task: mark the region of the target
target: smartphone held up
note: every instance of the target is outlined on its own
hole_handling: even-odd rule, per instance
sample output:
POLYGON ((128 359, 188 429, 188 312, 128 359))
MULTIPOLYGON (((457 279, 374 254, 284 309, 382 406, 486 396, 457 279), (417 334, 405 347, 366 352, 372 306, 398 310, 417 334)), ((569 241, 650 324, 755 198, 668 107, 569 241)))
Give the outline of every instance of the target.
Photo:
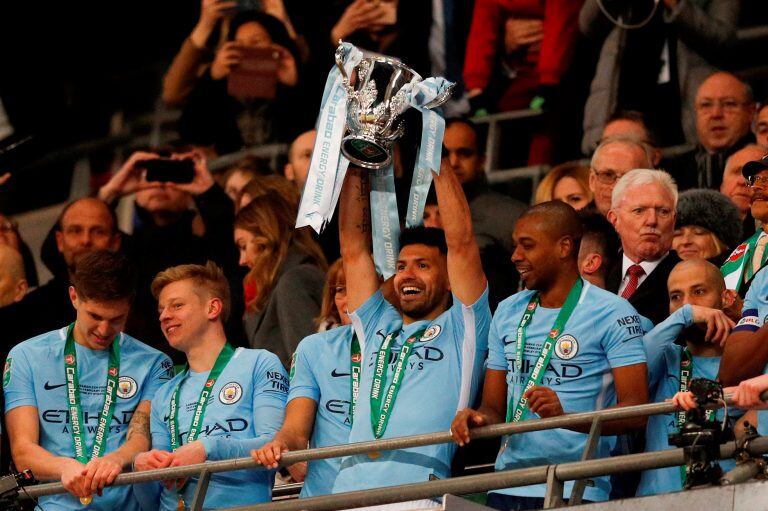
POLYGON ((271 48, 258 48, 240 47, 242 58, 239 65, 231 71, 228 77, 227 91, 230 96, 243 100, 256 99, 272 99, 276 96, 277 80, 277 72, 280 55, 278 50, 271 48))

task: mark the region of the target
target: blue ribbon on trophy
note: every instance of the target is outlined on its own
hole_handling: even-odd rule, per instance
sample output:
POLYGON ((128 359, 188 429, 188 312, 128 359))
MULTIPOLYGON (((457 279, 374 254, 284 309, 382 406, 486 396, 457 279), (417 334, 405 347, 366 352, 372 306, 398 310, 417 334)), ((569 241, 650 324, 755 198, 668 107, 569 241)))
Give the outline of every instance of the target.
POLYGON ((297 219, 296 228, 310 226, 319 234, 330 219, 335 208, 349 161, 340 154, 340 145, 345 129, 347 95, 344 79, 363 58, 362 52, 349 43, 342 43, 336 51, 336 56, 339 66, 332 68, 327 78, 321 104, 321 110, 317 124, 317 134, 307 179, 303 192, 297 219))
POLYGON ((377 272, 386 279, 393 275, 399 250, 398 241, 400 230, 395 192, 392 156, 394 141, 401 137, 404 131, 403 113, 412 106, 422 112, 422 134, 419 152, 413 175, 405 226, 411 227, 422 223, 425 202, 432 179, 432 171, 439 172, 445 122, 440 113, 432 109, 449 100, 454 84, 442 78, 423 78, 397 59, 373 54, 364 54, 348 43, 340 43, 336 53, 336 67, 332 69, 327 80, 318 125, 318 137, 315 144, 307 182, 300 205, 297 227, 311 225, 319 234, 333 213, 349 163, 371 170, 371 208, 373 247, 377 272), (347 135, 341 138, 346 127, 347 135))

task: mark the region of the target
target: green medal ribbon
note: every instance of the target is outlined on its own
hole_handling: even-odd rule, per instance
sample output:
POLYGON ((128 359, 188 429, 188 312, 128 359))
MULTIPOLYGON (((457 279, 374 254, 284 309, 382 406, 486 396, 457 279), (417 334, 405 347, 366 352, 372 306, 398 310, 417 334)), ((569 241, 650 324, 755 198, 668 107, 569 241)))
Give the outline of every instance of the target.
POLYGON ((104 450, 115 406, 119 379, 120 355, 119 336, 117 336, 110 346, 109 351, 107 378, 104 400, 94 440, 90 457, 86 453, 86 446, 84 438, 85 425, 81 406, 75 342, 73 334, 74 322, 68 328, 64 350, 65 378, 67 390, 68 407, 70 415, 72 441, 76 459, 81 463, 86 464, 91 460, 100 457, 104 450))
MULTIPOLYGON (((236 351, 229 343, 226 343, 218 356, 200 393, 187 437, 187 444, 196 440, 200 432, 206 409, 212 398, 212 390, 217 380, 236 351)), ((169 421, 169 426, 172 451, 177 450, 181 445, 178 422, 178 401, 181 387, 189 374, 189 366, 186 364, 183 374, 172 395, 170 404, 169 421)))
POLYGON ((356 333, 353 333, 351 344, 350 363, 350 394, 350 425, 353 424, 355 411, 358 400, 361 374, 361 367, 362 357, 359 342, 356 333))
MULTIPOLYGON (((680 383, 679 392, 688 392, 689 382, 693 374, 693 359, 691 354, 687 347, 682 352, 680 364, 680 374, 679 379, 680 383)), ((677 423, 678 431, 686 422, 686 412, 681 410, 677 414, 677 423)), ((686 485, 687 479, 686 465, 680 466, 681 482, 683 487, 686 485)), ((716 416, 716 410, 706 410, 705 417, 707 421, 714 421, 716 416)))
POLYGON ((370 395, 371 411, 371 422, 374 436, 377 440, 384 434, 398 393, 404 379, 408 360, 413 351, 413 344, 421 339, 426 329, 422 329, 415 333, 406 340, 401 349, 394 369, 392 382, 389 386, 385 395, 382 394, 384 383, 387 379, 388 367, 392 341, 399 335, 400 331, 393 332, 386 336, 378 351, 370 395))
MULTIPOLYGON (((572 287, 549 333, 542 346, 540 354, 531 372, 517 403, 513 406, 514 397, 510 398, 507 408, 506 422, 517 422, 523 420, 527 413, 527 400, 524 396, 525 392, 532 387, 539 385, 550 361, 557 337, 563 330, 578 302, 583 286, 583 280, 579 277, 572 287)), ((527 306, 517 330, 517 341, 515 366, 518 371, 522 368, 526 336, 526 330, 539 304, 540 299, 538 291, 533 296, 527 306)))

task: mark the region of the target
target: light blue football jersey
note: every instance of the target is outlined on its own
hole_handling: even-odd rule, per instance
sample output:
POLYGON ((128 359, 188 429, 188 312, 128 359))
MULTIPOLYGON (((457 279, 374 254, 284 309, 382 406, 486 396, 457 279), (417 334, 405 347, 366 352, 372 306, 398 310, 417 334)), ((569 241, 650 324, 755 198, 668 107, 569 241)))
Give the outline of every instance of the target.
MULTIPOLYGON (((306 337, 297 347, 290 377, 289 402, 293 399, 303 397, 311 399, 317 403, 317 410, 310 443, 310 448, 347 444, 352 422, 350 418, 351 394, 351 344, 354 332, 351 324, 306 337)), ((331 493, 341 462, 340 457, 309 462, 308 469, 300 497, 309 497, 331 493)))
MULTIPOLYGON (((250 450, 260 447, 272 438, 282 425, 288 388, 288 377, 278 357, 267 350, 238 348, 212 388, 213 398, 207 406, 202 427, 198 439, 204 444, 209 462, 249 456, 250 450)), ((270 501, 275 471, 255 470, 240 470, 213 474, 206 494, 205 509, 232 507, 270 501)), ((172 450, 168 422, 171 397, 183 374, 179 374, 159 389, 152 403, 151 428, 153 449, 172 450)), ((210 371, 199 373, 189 372, 180 389, 178 422, 182 444, 186 443, 188 431, 197 402, 210 371)), ((178 493, 162 487, 159 506, 161 510, 176 511, 178 503, 178 493)), ((197 484, 197 477, 192 477, 184 490, 185 503, 191 503, 197 484)), ((142 485, 140 492, 144 493, 149 485, 142 485)), ((149 499, 142 495, 143 504, 149 499)))
MULTIPOLYGON (((683 329, 693 325, 692 310, 691 305, 684 305, 656 327, 644 337, 648 361, 650 395, 653 401, 660 402, 673 397, 680 389, 680 366, 683 347, 675 343, 683 329)), ((680 467, 668 467, 663 469, 647 470, 642 473, 637 495, 644 496, 679 491, 683 488, 680 467)), ((668 435, 677 432, 677 413, 649 416, 646 431, 646 452, 665 450, 675 448, 669 445, 668 435)), ((721 357, 708 357, 692 356, 692 378, 716 379, 721 357)), ((721 466, 725 472, 736 466, 733 460, 722 460, 721 466)), ((722 409, 718 414, 718 418, 722 420, 723 414, 722 409)))
MULTIPOLYGON (((555 344, 552 356, 539 385, 553 389, 557 394, 565 413, 584 412, 606 408, 616 404, 616 396, 611 369, 646 362, 643 344, 643 322, 633 307, 624 299, 584 282, 584 286, 578 303, 555 344)), ((527 338, 521 371, 515 368, 517 328, 534 291, 528 290, 516 294, 500 303, 490 327, 488 369, 506 371, 507 398, 517 402, 560 309, 550 309, 539 306, 527 328, 527 338)), ((564 429, 557 429, 506 436, 495 464, 498 470, 555 464, 580 460, 588 435, 564 429)), ((611 484, 606 476, 592 479, 585 490, 584 499, 594 501, 607 500, 611 484)), ((497 490, 501 493, 530 497, 545 497, 545 485, 534 485, 525 487, 497 490)), ((607 457, 616 437, 604 437, 600 439, 596 457, 607 457)), ((565 484, 565 496, 569 497, 573 482, 565 484)), ((539 417, 529 411, 527 419, 539 417)))
MULTIPOLYGON (((349 439, 349 443, 373 440, 370 395, 377 352, 387 334, 402 330, 394 342, 389 362, 388 381, 384 383, 385 388, 391 383, 394 365, 403 344, 413 333, 426 328, 424 336, 415 344, 383 439, 417 434, 448 431, 456 412, 472 404, 478 388, 487 351, 487 341, 490 313, 487 288, 473 305, 464 305, 454 296, 452 306, 433 321, 419 321, 405 326, 400 313, 377 292, 350 315, 364 354, 359 398, 349 439)), ((384 451, 374 458, 364 455, 344 457, 333 489, 334 493, 386 486, 428 481, 431 475, 440 478, 449 478, 451 461, 456 445, 451 443, 394 451, 384 451)))
MULTIPOLYGON (((763 267, 754 277, 745 297, 742 310, 742 317, 732 332, 742 331, 755 332, 768 321, 768 274, 767 267, 763 267)), ((768 411, 759 409, 757 413, 758 419, 757 431, 762 435, 768 434, 768 411)), ((764 370, 764 372, 768 372, 768 364, 764 370)))
MULTIPOLYGON (((9 368, 4 384, 5 412, 21 406, 37 407, 40 427, 39 445, 56 456, 75 458, 70 426, 64 364, 64 349, 67 331, 65 327, 20 343, 10 351, 5 365, 9 368)), ((174 376, 172 362, 166 355, 125 334, 120 334, 120 367, 117 400, 107 439, 105 453, 113 452, 123 443, 134 410, 141 401, 151 401, 160 387, 174 376)), ((86 442, 87 453, 90 454, 104 400, 106 385, 109 350, 92 350, 75 342, 83 419, 87 427, 86 442)), ((105 489, 101 497, 95 496, 88 509, 101 510, 139 510, 130 485, 105 489)), ((78 499, 68 494, 40 497, 39 502, 44 510, 84 510, 78 499)))

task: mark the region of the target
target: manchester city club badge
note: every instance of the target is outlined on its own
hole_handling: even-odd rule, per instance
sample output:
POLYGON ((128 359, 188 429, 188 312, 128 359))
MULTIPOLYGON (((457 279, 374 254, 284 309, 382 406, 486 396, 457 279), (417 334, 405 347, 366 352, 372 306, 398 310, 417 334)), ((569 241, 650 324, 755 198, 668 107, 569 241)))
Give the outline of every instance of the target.
POLYGON ((578 352, 579 347, 578 342, 571 334, 565 334, 556 341, 555 348, 555 353, 561 360, 569 360, 575 357, 578 352))

